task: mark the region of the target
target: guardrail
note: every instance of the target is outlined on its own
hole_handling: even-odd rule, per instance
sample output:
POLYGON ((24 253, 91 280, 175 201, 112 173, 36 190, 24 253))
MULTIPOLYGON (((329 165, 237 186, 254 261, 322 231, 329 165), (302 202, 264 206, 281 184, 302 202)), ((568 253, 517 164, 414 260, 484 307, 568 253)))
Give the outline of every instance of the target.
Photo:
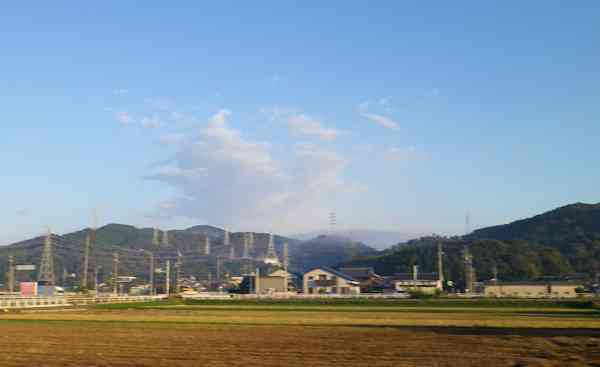
POLYGON ((73 296, 39 297, 20 297, 18 296, 0 297, 0 310, 7 309, 47 308, 58 307, 68 307, 100 304, 123 303, 130 303, 149 302, 164 299, 166 296, 99 296, 95 297, 73 296))

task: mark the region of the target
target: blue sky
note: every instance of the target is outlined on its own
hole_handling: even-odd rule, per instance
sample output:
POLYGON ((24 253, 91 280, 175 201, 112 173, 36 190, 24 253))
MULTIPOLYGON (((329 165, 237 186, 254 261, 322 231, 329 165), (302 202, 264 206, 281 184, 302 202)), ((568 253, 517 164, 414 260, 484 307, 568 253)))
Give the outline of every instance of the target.
POLYGON ((175 6, 160 2, 109 2, 84 8, 79 2, 59 2, 43 5, 4 5, 0 17, 0 107, 3 223, 0 242, 6 243, 41 233, 50 224, 59 233, 91 225, 91 210, 96 207, 100 223, 115 222, 170 228, 206 223, 238 229, 294 233, 326 227, 329 211, 336 211, 340 228, 373 228, 415 233, 462 234, 466 211, 470 212, 472 227, 504 223, 573 202, 599 202, 600 114, 600 5, 597 1, 459 2, 381 2, 376 5, 342 2, 282 2, 198 4, 192 1, 175 6))

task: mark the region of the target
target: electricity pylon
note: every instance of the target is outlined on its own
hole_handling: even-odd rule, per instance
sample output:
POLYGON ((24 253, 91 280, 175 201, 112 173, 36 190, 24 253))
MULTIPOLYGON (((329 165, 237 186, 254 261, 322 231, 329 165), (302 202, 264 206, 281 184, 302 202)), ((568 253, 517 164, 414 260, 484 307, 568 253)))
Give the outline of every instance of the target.
POLYGON ((46 285, 55 285, 54 262, 52 250, 52 236, 51 231, 49 228, 44 240, 44 244, 38 279, 38 281, 42 282, 46 285))

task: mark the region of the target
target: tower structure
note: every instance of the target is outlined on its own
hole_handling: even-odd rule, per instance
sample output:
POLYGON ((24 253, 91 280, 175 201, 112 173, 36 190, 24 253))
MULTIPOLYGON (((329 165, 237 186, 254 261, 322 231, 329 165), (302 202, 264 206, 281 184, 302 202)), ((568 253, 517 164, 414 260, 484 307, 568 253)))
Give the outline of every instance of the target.
POLYGON ((245 259, 249 259, 250 257, 250 245, 249 233, 245 233, 243 239, 243 246, 244 244, 243 250, 243 254, 242 258, 245 259))
POLYGON ((206 256, 210 256, 211 252, 211 244, 210 239, 208 235, 207 234, 204 240, 204 248, 205 254, 206 256))
POLYGON ((285 242, 283 246, 283 260, 284 276, 285 292, 289 291, 289 281, 288 277, 289 259, 289 246, 287 242, 285 242))
POLYGON ((13 293, 15 289, 15 266, 14 257, 9 255, 8 260, 8 292, 13 293))
POLYGON ((269 239, 267 252, 265 258, 264 257, 264 262, 268 264, 279 265, 280 263, 275 248, 274 242, 274 238, 272 234, 269 234, 269 239))
POLYGON ((329 225, 331 234, 334 234, 337 223, 337 216, 335 212, 330 212, 329 215, 329 225))
POLYGON ((181 292, 182 272, 183 257, 180 251, 178 251, 178 253, 176 263, 176 286, 175 293, 178 294, 181 292))
POLYGON ((442 284, 443 287, 444 280, 443 259, 443 246, 441 241, 439 241, 437 245, 437 261, 438 279, 442 284))
POLYGON ((224 232, 223 245, 226 247, 230 245, 230 234, 228 228, 225 228, 224 232))
POLYGON ((53 257, 52 244, 52 235, 49 229, 48 232, 44 240, 44 244, 38 279, 37 280, 45 285, 55 285, 54 261, 53 257))
POLYGON ((165 292, 168 297, 170 294, 170 287, 171 283, 170 280, 171 266, 171 262, 170 260, 166 260, 166 264, 165 285, 165 292))
POLYGON ((148 280, 150 287, 150 295, 155 295, 154 278, 154 271, 155 273, 154 266, 155 264, 154 259, 154 255, 152 252, 148 251, 147 252, 149 260, 149 282, 148 280))
POLYGON ((231 260, 235 259, 235 247, 232 242, 230 245, 229 259, 231 260))
POLYGON ((160 232, 159 228, 155 228, 157 227, 153 228, 153 233, 152 244, 155 246, 159 246, 160 244, 160 232))
POLYGON ((84 255, 83 267, 82 271, 80 287, 82 291, 88 290, 88 282, 89 264, 89 260, 90 252, 92 241, 92 233, 94 230, 92 229, 87 233, 85 242, 84 255))
POLYGON ((116 251, 113 254, 113 272, 112 276, 113 284, 113 295, 118 295, 118 271, 119 259, 119 255, 116 251))
POLYGON ((463 254, 464 263, 465 277, 465 292, 469 293, 474 292, 474 288, 476 280, 476 276, 475 271, 473 264, 473 257, 468 247, 465 247, 463 254))
POLYGON ((164 231, 163 234, 162 241, 162 245, 166 247, 167 246, 169 246, 169 231, 164 231))

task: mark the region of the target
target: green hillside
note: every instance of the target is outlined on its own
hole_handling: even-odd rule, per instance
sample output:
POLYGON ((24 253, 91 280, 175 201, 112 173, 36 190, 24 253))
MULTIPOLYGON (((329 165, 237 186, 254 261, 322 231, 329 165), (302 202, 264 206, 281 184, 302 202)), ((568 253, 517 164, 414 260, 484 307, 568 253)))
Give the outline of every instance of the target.
POLYGON ((427 237, 396 245, 393 249, 385 251, 373 256, 354 260, 343 265, 373 266, 381 275, 390 275, 396 272, 408 272, 413 264, 419 264, 422 271, 436 271, 436 244, 440 242, 444 245, 446 278, 456 281, 461 286, 463 279, 463 261, 462 252, 467 245, 473 255, 478 280, 492 279, 494 267, 497 269, 499 278, 505 280, 521 280, 547 276, 556 276, 577 273, 593 274, 600 269, 600 204, 572 204, 528 219, 520 220, 509 224, 480 229, 463 238, 427 237))

